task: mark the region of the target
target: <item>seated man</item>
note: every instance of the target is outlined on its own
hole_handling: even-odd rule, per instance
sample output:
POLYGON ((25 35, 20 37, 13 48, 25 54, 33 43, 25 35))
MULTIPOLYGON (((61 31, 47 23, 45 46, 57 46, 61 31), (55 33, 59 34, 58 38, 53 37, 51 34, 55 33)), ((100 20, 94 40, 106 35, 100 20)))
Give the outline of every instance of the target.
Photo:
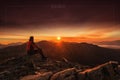
POLYGON ((42 59, 42 60, 46 60, 46 58, 43 54, 43 52, 34 42, 34 38, 35 37, 31 36, 27 44, 27 48, 25 49, 27 49, 27 53, 29 57, 29 59, 32 63, 34 68, 35 66, 32 59, 32 55, 39 53, 41 55, 42 59))

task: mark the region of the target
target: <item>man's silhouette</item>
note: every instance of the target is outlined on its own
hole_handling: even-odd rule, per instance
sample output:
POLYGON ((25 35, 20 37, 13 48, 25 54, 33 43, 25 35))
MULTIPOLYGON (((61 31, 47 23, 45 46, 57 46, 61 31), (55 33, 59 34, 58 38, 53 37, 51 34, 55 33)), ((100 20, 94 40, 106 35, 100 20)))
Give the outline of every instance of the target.
POLYGON ((42 60, 46 60, 46 58, 43 54, 42 48, 41 50, 34 42, 34 37, 32 35, 29 39, 28 44, 27 42, 27 46, 26 50, 27 48, 27 53, 29 57, 29 59, 32 63, 34 68, 35 67, 36 67, 34 63, 32 58, 34 58, 32 56, 39 53, 42 58, 42 60))
POLYGON ((37 53, 39 53, 41 55, 42 59, 46 59, 46 58, 43 54, 42 48, 41 50, 34 42, 34 38, 35 37, 31 36, 28 43, 27 44, 27 51, 28 55, 33 55, 37 53))

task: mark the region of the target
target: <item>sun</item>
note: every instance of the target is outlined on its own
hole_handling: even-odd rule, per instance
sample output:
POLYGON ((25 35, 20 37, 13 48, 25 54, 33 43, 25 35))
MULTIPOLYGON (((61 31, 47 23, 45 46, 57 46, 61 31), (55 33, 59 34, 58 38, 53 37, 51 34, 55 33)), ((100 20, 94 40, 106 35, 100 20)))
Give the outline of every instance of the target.
POLYGON ((59 37, 58 35, 57 40, 59 40, 60 42, 61 39, 60 35, 59 37))

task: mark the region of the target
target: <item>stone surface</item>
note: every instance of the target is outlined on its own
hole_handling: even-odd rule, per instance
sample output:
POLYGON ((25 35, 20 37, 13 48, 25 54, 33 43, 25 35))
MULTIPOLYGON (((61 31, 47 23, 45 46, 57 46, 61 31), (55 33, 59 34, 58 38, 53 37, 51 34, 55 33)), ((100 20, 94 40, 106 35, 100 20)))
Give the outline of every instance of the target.
POLYGON ((38 62, 37 66, 38 64, 39 69, 35 70, 32 66, 32 65, 27 63, 26 60, 26 56, 24 57, 14 58, 9 60, 6 62, 0 64, 0 80, 120 80, 120 64, 119 66, 118 62, 112 61, 99 65, 93 68, 91 68, 88 66, 84 66, 77 63, 73 63, 66 60, 60 61, 53 61, 51 60, 43 62, 38 62), (38 72, 37 74, 34 72, 38 72))
POLYGON ((119 75, 120 77, 120 74, 116 71, 118 71, 118 63, 116 62, 112 62, 114 61, 110 62, 112 61, 108 62, 104 64, 98 66, 91 69, 88 69, 82 72, 79 72, 78 75, 78 80, 86 80, 84 79, 93 80, 117 80, 116 77, 117 76, 119 75))
POLYGON ((53 75, 50 80, 76 80, 76 69, 74 68, 70 68, 56 73, 54 74, 53 75))
POLYGON ((45 73, 38 73, 35 75, 29 75, 21 78, 20 80, 49 80, 53 73, 51 72, 47 72, 45 73))

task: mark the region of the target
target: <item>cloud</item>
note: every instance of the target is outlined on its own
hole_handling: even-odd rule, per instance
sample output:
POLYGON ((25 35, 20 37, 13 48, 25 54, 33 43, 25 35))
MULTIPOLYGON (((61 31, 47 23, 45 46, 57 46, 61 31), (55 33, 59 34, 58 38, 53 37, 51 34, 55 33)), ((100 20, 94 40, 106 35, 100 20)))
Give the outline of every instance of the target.
POLYGON ((119 23, 120 19, 119 21, 120 14, 119 16, 120 11, 118 10, 117 9, 118 5, 117 1, 106 1, 108 0, 102 1, 94 1, 96 0, 86 1, 88 0, 75 1, 69 0, 71 1, 60 1, 62 0, 54 1, 45 1, 41 0, 39 1, 25 0, 24 3, 20 0, 16 0, 8 1, 7 0, 2 3, 1 4, 2 7, 0 8, 1 14, 0 12, 1 21, 0 26, 12 26, 27 25, 31 25, 35 26, 40 25, 44 25, 65 24, 70 25, 75 24, 79 24, 94 23, 92 24, 100 23, 98 24, 107 23, 109 24, 114 23, 119 23), (61 8, 57 8, 60 6, 58 5, 62 5, 65 7, 61 8), (52 8, 51 5, 56 6, 56 8, 52 8), (3 4, 5 5, 2 5, 3 4))
POLYGON ((6 27, 12 27, 18 26, 22 25, 16 22, 8 21, 0 20, 0 26, 3 26, 3 28, 6 27))
POLYGON ((0 3, 1 6, 0 9, 0 34, 9 34, 14 36, 15 35, 23 35, 30 36, 28 35, 42 36, 40 35, 47 36, 56 36, 58 35, 63 36, 63 37, 65 40, 82 41, 96 40, 106 38, 110 38, 112 39, 113 37, 117 39, 120 36, 118 36, 120 28, 120 11, 118 7, 119 5, 117 1, 110 1, 106 0, 102 1, 90 0, 86 0, 72 1, 74 0, 64 1, 60 0, 54 1, 46 1, 40 0, 36 2, 37 1, 29 0, 22 1, 20 0, 16 0, 8 1, 10 0, 6 0, 0 3), (114 33, 117 32, 116 34, 114 33))

